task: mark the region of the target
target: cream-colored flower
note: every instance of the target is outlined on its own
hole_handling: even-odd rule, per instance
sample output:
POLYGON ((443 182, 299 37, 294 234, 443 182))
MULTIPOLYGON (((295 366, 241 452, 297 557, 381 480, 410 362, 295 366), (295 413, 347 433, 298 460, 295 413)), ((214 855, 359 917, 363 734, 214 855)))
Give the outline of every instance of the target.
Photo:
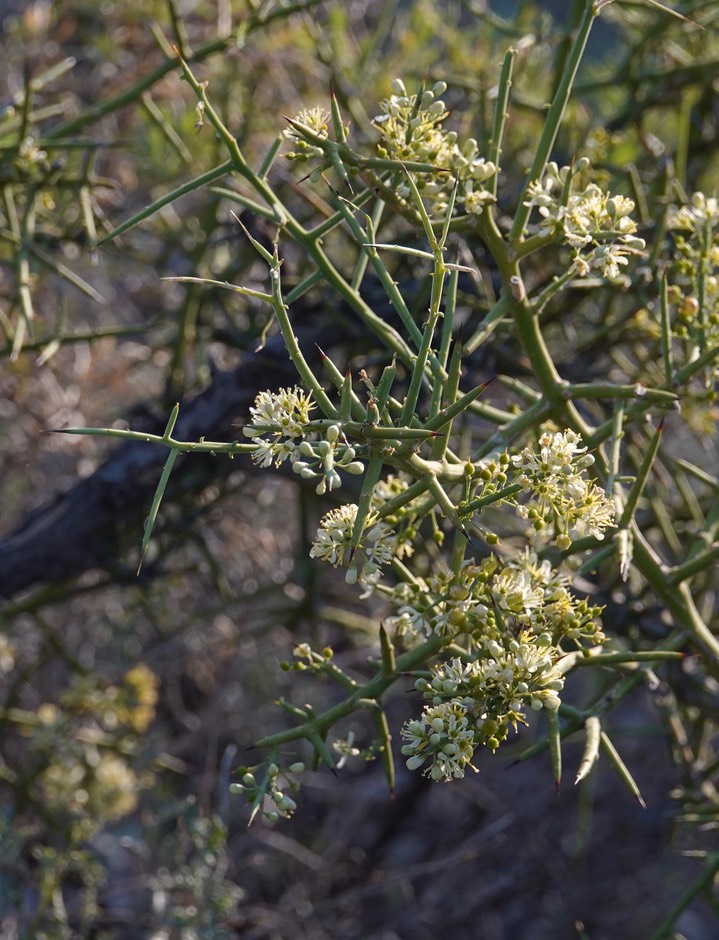
POLYGON ((346 504, 328 512, 322 519, 310 552, 310 557, 326 561, 334 566, 338 566, 346 561, 350 563, 346 576, 347 583, 358 583, 365 586, 369 594, 379 580, 382 567, 388 563, 395 554, 396 535, 389 525, 377 520, 377 513, 370 513, 366 520, 360 542, 351 560, 347 557, 358 509, 356 504, 346 504))
POLYGON ((299 387, 281 389, 275 393, 268 391, 260 392, 256 397, 254 406, 250 407, 251 421, 243 430, 243 435, 250 438, 258 445, 252 456, 254 462, 263 467, 270 466, 273 461, 277 467, 295 452, 297 444, 306 432, 306 427, 310 420, 310 412, 315 406, 310 393, 305 392, 299 387))

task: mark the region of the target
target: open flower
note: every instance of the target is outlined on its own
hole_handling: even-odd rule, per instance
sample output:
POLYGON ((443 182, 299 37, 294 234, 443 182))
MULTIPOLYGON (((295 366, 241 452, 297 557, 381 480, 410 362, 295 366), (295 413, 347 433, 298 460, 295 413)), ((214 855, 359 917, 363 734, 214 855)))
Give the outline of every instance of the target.
MULTIPOLYGON (((370 594, 380 577, 382 566, 388 563, 395 554, 396 536, 390 525, 379 521, 376 513, 370 513, 367 517, 361 539, 348 568, 346 579, 348 583, 359 583, 367 588, 370 594)), ((345 557, 349 549, 358 509, 356 504, 346 504, 330 511, 322 519, 310 552, 310 557, 324 560, 336 567, 349 559, 345 557)))
MULTIPOLYGON (((459 185, 455 202, 470 214, 480 214, 486 206, 496 201, 493 193, 483 185, 498 172, 497 166, 480 155, 476 139, 470 138, 459 145, 456 132, 444 130, 443 124, 449 114, 441 95, 446 91, 446 83, 440 81, 418 95, 409 95, 402 81, 398 79, 392 83, 393 94, 380 103, 381 112, 373 120, 381 135, 378 151, 380 155, 404 162, 418 162, 432 165, 433 171, 412 174, 420 192, 427 201, 432 214, 441 215, 447 210, 450 194, 454 186, 459 185)), ((406 183, 400 183, 396 192, 403 198, 409 197, 409 189, 406 183)))
POLYGON ((417 769, 430 759, 431 763, 424 773, 435 781, 446 781, 464 777, 466 766, 472 767, 471 760, 475 748, 474 735, 468 724, 468 718, 462 706, 454 701, 426 708, 420 719, 409 720, 402 729, 402 736, 406 743, 401 749, 409 769, 417 769))
POLYGON ((586 157, 577 162, 572 181, 569 167, 559 168, 556 163, 549 163, 544 178, 531 182, 525 205, 537 209, 542 219, 537 233, 541 235, 557 234, 574 252, 574 263, 581 277, 586 277, 592 270, 609 279, 617 279, 632 254, 642 253, 645 242, 636 236, 637 226, 631 215, 635 207, 634 202, 627 197, 604 192, 596 183, 590 183, 582 189, 575 189, 572 185, 581 171, 589 167, 586 157), (570 180, 570 192, 565 191, 570 180))
POLYGON ((250 408, 252 419, 250 424, 243 428, 243 435, 250 438, 257 444, 257 450, 251 455, 254 462, 263 467, 268 467, 274 460, 276 467, 294 453, 299 442, 303 437, 310 419, 310 411, 315 407, 311 394, 297 387, 281 389, 277 392, 263 391, 257 395, 254 406, 250 408))
POLYGON ((289 127, 285 129, 283 133, 286 139, 298 148, 296 152, 290 152, 286 154, 287 159, 299 161, 304 161, 323 156, 323 150, 313 142, 313 138, 327 139, 330 115, 327 111, 319 107, 301 110, 294 118, 289 127), (309 133, 304 133, 305 127, 309 133))
POLYGON ((562 432, 542 434, 539 440, 539 449, 527 447, 511 459, 517 473, 517 479, 529 495, 528 503, 518 505, 518 512, 525 518, 531 518, 536 531, 540 532, 547 526, 558 532, 557 544, 565 549, 574 538, 590 535, 603 540, 605 531, 614 522, 614 503, 597 485, 586 479, 584 472, 594 462, 594 458, 586 452, 587 448, 580 446, 581 440, 578 434, 570 430, 562 432))

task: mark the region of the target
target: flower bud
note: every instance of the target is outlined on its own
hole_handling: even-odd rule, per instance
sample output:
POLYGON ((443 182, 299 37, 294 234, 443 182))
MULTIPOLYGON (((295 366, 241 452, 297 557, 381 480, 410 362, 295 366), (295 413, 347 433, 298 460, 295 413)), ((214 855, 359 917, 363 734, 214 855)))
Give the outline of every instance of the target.
POLYGON ((430 776, 433 781, 437 782, 443 779, 443 773, 441 767, 435 763, 431 769, 430 776))
POLYGON ((303 440, 300 444, 298 449, 301 454, 306 457, 315 457, 315 454, 312 445, 309 441, 303 440))
POLYGON ((363 473, 365 468, 361 462, 357 461, 353 461, 343 467, 349 473, 355 475, 359 475, 363 473))
MULTIPOLYGON (((425 757, 419 755, 415 755, 406 760, 406 765, 409 770, 415 770, 422 766, 425 761, 425 757)), ((403 754, 405 749, 402 748, 403 754)))

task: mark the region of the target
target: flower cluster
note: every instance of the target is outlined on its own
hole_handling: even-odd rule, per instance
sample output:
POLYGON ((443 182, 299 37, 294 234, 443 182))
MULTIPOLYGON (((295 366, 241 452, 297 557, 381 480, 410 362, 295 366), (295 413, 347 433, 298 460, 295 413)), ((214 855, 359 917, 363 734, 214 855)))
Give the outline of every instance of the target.
POLYGON ((518 481, 529 494, 529 502, 518 505, 517 510, 523 518, 529 519, 538 534, 550 525, 559 548, 567 548, 575 538, 591 535, 600 540, 604 538, 605 529, 613 525, 614 505, 598 486, 585 478, 583 471, 593 464, 594 459, 580 443, 580 437, 574 431, 541 434, 538 451, 528 447, 512 458, 518 481))
POLYGON ((295 799, 290 794, 296 795, 300 785, 296 777, 305 771, 303 762, 296 762, 282 770, 277 764, 272 762, 268 766, 262 780, 258 782, 256 775, 257 768, 242 768, 242 782, 230 784, 230 792, 239 793, 255 805, 270 822, 275 822, 281 818, 289 818, 294 812, 297 806, 295 799))
POLYGON ((50 165, 47 153, 31 135, 21 141, 14 163, 22 177, 28 180, 37 181, 50 172, 50 165))
POLYGON ((15 666, 17 654, 17 648, 4 633, 0 637, 0 675, 11 672, 15 666))
POLYGON ((134 771, 125 758, 86 744, 81 747, 75 746, 68 748, 51 763, 41 774, 38 781, 43 800, 51 810, 63 810, 77 816, 78 821, 74 828, 77 834, 90 835, 91 829, 106 820, 116 820, 133 811, 137 806, 140 783, 134 771))
POLYGON ((402 737, 406 742, 401 749, 410 770, 417 769, 429 759, 433 762, 425 773, 436 781, 460 778, 464 776, 466 766, 472 766, 470 762, 475 748, 474 734, 469 725, 468 715, 460 703, 450 702, 424 709, 421 718, 408 721, 402 729, 402 737))
POLYGON ((463 634, 473 645, 523 634, 535 636, 547 635, 557 648, 566 640, 575 645, 600 643, 604 638, 597 620, 600 610, 577 598, 570 592, 568 576, 552 568, 548 560, 539 561, 534 551, 528 549, 502 564, 494 555, 479 562, 467 561, 456 576, 447 571, 435 574, 427 580, 417 579, 413 585, 401 584, 390 592, 391 599, 398 607, 398 613, 386 621, 407 646, 434 634, 453 638, 463 634))
POLYGON ((311 395, 297 386, 293 388, 280 389, 277 393, 266 391, 258 393, 254 405, 250 410, 252 417, 251 423, 243 429, 243 434, 257 443, 257 450, 253 452, 252 458, 260 467, 268 467, 274 462, 277 467, 294 453, 299 442, 303 437, 310 419, 309 415, 314 406, 311 395))
MULTIPOLYGON (((346 577, 347 583, 359 583, 366 588, 366 595, 372 592, 380 577, 382 566, 386 565, 396 554, 397 542, 396 534, 388 524, 378 520, 377 512, 370 512, 366 518, 360 542, 349 562, 346 577)), ((348 554, 358 509, 356 504, 346 504, 328 512, 322 519, 310 552, 310 557, 319 558, 335 566, 342 564, 348 554)))
MULTIPOLYGON (((484 184, 499 172, 497 166, 479 155, 477 141, 471 138, 459 145, 456 132, 445 130, 442 126, 448 115, 447 107, 440 97, 447 89, 446 83, 440 82, 415 96, 409 96, 402 80, 396 79, 392 84, 392 95, 380 103, 381 113, 373 119, 381 135, 378 151, 380 156, 408 162, 417 162, 434 165, 436 171, 415 174, 414 178, 419 191, 430 201, 433 214, 440 215, 446 211, 450 194, 456 180, 458 184, 457 203, 471 214, 479 214, 495 198, 484 184)), ((409 188, 401 183, 396 192, 403 198, 409 197, 409 188)))
POLYGON ((702 192, 696 192, 691 196, 690 203, 673 210, 669 214, 668 223, 671 228, 690 230, 693 234, 703 237, 710 232, 712 228, 719 223, 719 197, 706 197, 702 192))
POLYGON ((570 180, 571 167, 559 168, 556 163, 550 163, 543 178, 530 183, 526 205, 537 208, 544 221, 539 226, 539 235, 558 235, 574 251, 574 263, 580 276, 584 277, 594 271, 609 279, 618 278, 630 255, 642 252, 646 243, 636 236, 637 226, 630 216, 634 209, 633 201, 624 196, 605 193, 593 182, 580 191, 573 191, 571 184, 577 173, 588 168, 588 160, 582 159, 577 164, 574 177, 570 180))
POLYGON ((290 126, 284 130, 284 136, 297 147, 297 151, 286 154, 287 159, 300 162, 323 156, 323 150, 304 136, 302 132, 303 127, 307 129, 311 135, 323 140, 328 138, 328 123, 330 119, 329 113, 320 107, 300 111, 292 121, 290 126))
MULTIPOLYGON (((691 341, 700 347, 710 347, 719 344, 719 199, 694 192, 689 203, 670 212, 668 220, 671 229, 687 231, 687 235, 675 234, 675 249, 668 297, 676 312, 674 331, 678 338, 691 341)), ((719 375, 719 368, 715 364, 713 371, 715 376, 719 375)))
POLYGON ((136 809, 140 791, 149 785, 152 775, 148 772, 138 773, 131 759, 141 735, 146 732, 154 718, 157 699, 157 676, 144 664, 140 663, 125 674, 117 684, 106 683, 99 675, 78 676, 59 696, 57 703, 42 703, 33 717, 27 716, 29 733, 28 754, 44 767, 34 783, 38 791, 34 796, 52 813, 69 814, 72 839, 87 840, 105 822, 121 818, 136 809))
POLYGON ((303 440, 299 445, 297 452, 291 455, 293 471, 305 479, 319 479, 316 489, 317 495, 323 495, 327 491, 331 491, 342 484, 337 468, 356 475, 364 473, 364 464, 355 460, 356 450, 345 441, 341 440, 339 425, 330 425, 325 432, 325 437, 318 441, 303 440))
POLYGON ((427 702, 421 717, 404 724, 402 752, 411 770, 426 764, 425 774, 438 781, 463 776, 476 748, 487 745, 494 751, 520 723, 526 723, 526 710, 558 710, 564 677, 559 664, 565 654, 564 643, 576 646, 601 643, 604 638, 597 619, 602 610, 572 596, 568 577, 527 549, 502 565, 495 556, 478 563, 466 562, 457 576, 447 572, 413 586, 403 585, 394 591, 396 603, 401 603, 399 614, 388 621, 406 641, 439 633, 453 639, 463 634, 468 656, 435 666, 430 677, 420 677, 415 684, 427 702))
POLYGON ((476 658, 466 662, 457 658, 433 668, 431 679, 420 678, 415 685, 428 702, 420 719, 408 721, 402 729, 403 744, 402 751, 411 770, 432 759, 424 774, 436 781, 462 777, 466 766, 470 766, 475 748, 484 744, 495 750, 518 723, 525 723, 523 708, 556 710, 560 703, 558 694, 565 682, 555 663, 559 653, 548 634, 533 635, 523 631, 516 637, 506 637, 503 643, 496 639, 485 640, 476 648, 476 658))
POLYGON ((339 425, 331 425, 324 429, 324 437, 310 428, 310 412, 314 407, 312 396, 298 387, 290 389, 281 389, 275 393, 267 391, 259 393, 251 410, 252 422, 243 429, 244 436, 251 438, 257 446, 251 457, 260 467, 268 467, 274 462, 276 467, 289 458, 295 472, 304 479, 317 480, 316 492, 320 495, 339 487, 341 483, 338 468, 353 475, 362 474, 364 465, 355 459, 356 452, 343 437, 339 425))
POLYGON ((116 732, 126 729, 139 733, 146 732, 154 719, 158 695, 158 679, 145 663, 139 663, 125 674, 119 684, 103 684, 97 676, 77 677, 70 687, 60 693, 59 706, 68 713, 89 717, 106 732, 116 732))

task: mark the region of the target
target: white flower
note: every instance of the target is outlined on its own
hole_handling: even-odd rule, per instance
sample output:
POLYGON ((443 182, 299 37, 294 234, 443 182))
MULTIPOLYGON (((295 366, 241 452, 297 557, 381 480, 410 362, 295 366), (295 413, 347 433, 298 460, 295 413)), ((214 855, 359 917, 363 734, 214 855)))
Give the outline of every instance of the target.
POLYGON ((290 152, 286 154, 287 158, 294 161, 305 161, 315 158, 320 158, 324 156, 323 149, 315 142, 316 137, 324 141, 328 136, 328 128, 330 117, 330 113, 319 107, 301 110, 293 119, 292 123, 282 134, 297 147, 297 152, 290 152))
POLYGON ((339 738, 334 740, 332 744, 333 749, 341 756, 337 763, 337 769, 342 769, 347 763, 350 758, 362 756, 360 749, 354 746, 354 742, 355 736, 353 731, 350 731, 346 739, 339 738))
MULTIPOLYGON (((476 140, 469 138, 461 147, 457 142, 457 134, 441 127, 449 114, 440 96, 446 89, 446 83, 440 82, 423 92, 418 102, 416 96, 409 96, 402 82, 397 80, 393 85, 394 94, 380 103, 381 113, 373 119, 381 137, 378 149, 379 155, 406 162, 421 162, 435 167, 436 171, 413 174, 416 185, 434 216, 440 215, 446 212, 452 187, 458 182, 457 206, 463 205, 468 213, 479 214, 487 204, 494 201, 494 196, 482 185, 499 171, 497 166, 479 155, 476 140)), ((409 186, 400 182, 396 187, 396 193, 406 200, 410 195, 409 186)))
POLYGON ((493 196, 488 190, 478 190, 467 193, 464 199, 464 205, 465 209, 469 214, 478 215, 483 212, 487 205, 495 201, 493 196))
POLYGON ((252 420, 243 430, 244 436, 251 438, 257 445, 257 449, 252 455, 252 459, 262 467, 268 467, 274 460, 276 467, 296 452, 295 440, 302 438, 310 419, 309 413, 315 407, 310 393, 306 393, 299 386, 291 389, 281 389, 275 393, 267 391, 258 393, 254 405, 250 409, 252 420))
MULTIPOLYGON (((558 168, 555 163, 550 163, 543 179, 533 181, 528 188, 528 197, 524 205, 537 209, 542 219, 537 233, 541 236, 556 234, 574 250, 574 263, 580 277, 586 277, 592 268, 604 277, 614 279, 620 277, 621 267, 628 264, 629 255, 639 253, 645 248, 645 242, 635 236, 637 226, 631 215, 635 207, 633 201, 627 197, 603 192, 595 183, 589 183, 583 190, 573 189, 566 193, 569 167, 558 168)), ((579 172, 578 164, 571 183, 575 183, 579 172)), ((589 166, 588 161, 584 161, 583 168, 589 166)))
POLYGON ((595 461, 580 444, 580 436, 570 430, 557 433, 544 433, 539 440, 539 451, 527 446, 511 460, 518 473, 517 480, 531 497, 526 508, 526 516, 532 519, 537 532, 541 532, 544 526, 558 527, 560 533, 561 547, 567 547, 578 534, 590 534, 602 539, 606 528, 612 525, 614 516, 614 504, 597 486, 586 479, 583 472, 595 461))
MULTIPOLYGON (((369 588, 369 593, 379 580, 382 566, 391 560, 395 551, 396 535, 389 525, 383 522, 378 522, 376 513, 370 513, 366 520, 360 543, 350 563, 346 578, 349 583, 357 582, 369 588)), ((310 552, 310 557, 319 558, 335 566, 344 562, 346 551, 349 547, 357 515, 358 507, 354 504, 347 504, 328 512, 322 519, 310 552)))
POLYGON ((701 234, 707 224, 716 225, 719 220, 719 200, 715 197, 706 197, 702 192, 696 192, 691 196, 690 204, 673 211, 669 216, 669 224, 670 228, 688 229, 697 234, 701 234))
POLYGON ((514 570, 508 568, 496 575, 492 583, 491 590, 492 596, 498 608, 514 614, 521 614, 541 606, 543 599, 543 593, 540 587, 535 587, 528 572, 524 571, 514 570))
POLYGON ((620 275, 620 267, 628 264, 628 252, 626 248, 621 245, 607 243, 597 246, 591 256, 591 266, 598 269, 602 276, 611 280, 618 278, 620 275))
POLYGON ((433 632, 433 625, 425 617, 423 612, 410 605, 405 605, 399 608, 397 615, 387 618, 387 624, 396 631, 397 637, 410 638, 429 637, 433 632))
POLYGON ((406 743, 401 749, 409 769, 417 769, 430 758, 433 763, 423 772, 434 781, 446 781, 464 777, 466 767, 471 765, 475 744, 473 731, 468 727, 468 719, 460 702, 453 701, 426 708, 420 719, 407 721, 402 730, 402 736, 406 743))
MULTIPOLYGON (((294 117, 293 123, 305 126, 317 136, 324 139, 328 137, 328 125, 330 118, 330 113, 320 107, 314 107, 309 109, 305 109, 301 111, 294 117)), ((291 126, 284 130, 284 135, 286 138, 296 142, 302 139, 301 135, 298 129, 291 126)))

